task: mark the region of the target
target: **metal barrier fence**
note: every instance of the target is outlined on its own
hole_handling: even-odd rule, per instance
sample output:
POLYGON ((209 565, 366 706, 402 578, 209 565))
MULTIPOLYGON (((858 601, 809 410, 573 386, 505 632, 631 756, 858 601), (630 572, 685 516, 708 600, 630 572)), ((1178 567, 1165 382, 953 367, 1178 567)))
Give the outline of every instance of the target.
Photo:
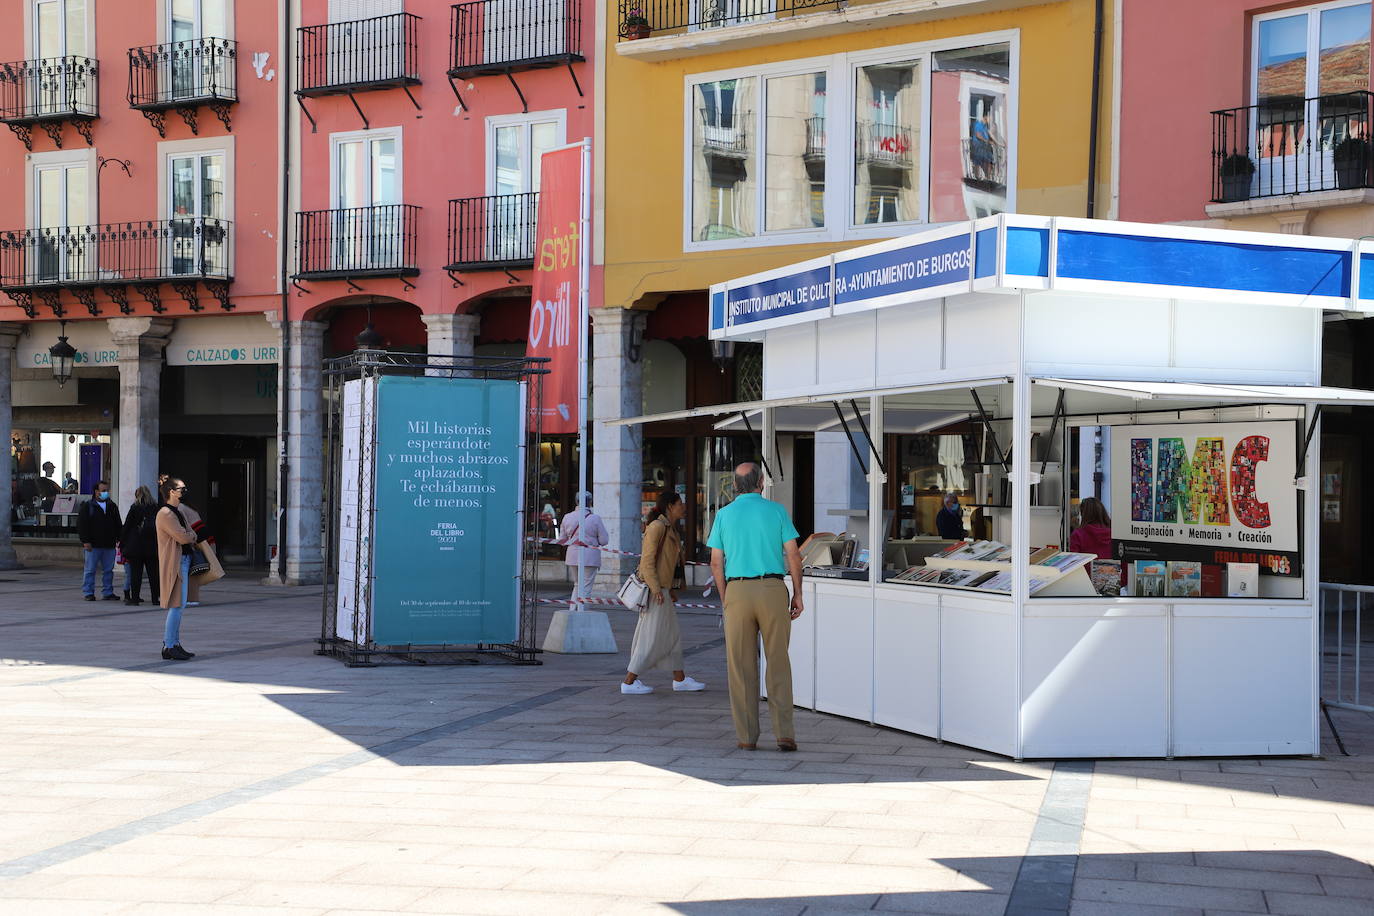
POLYGON ((1366 614, 1374 615, 1374 586, 1321 583, 1319 605, 1321 615, 1320 638, 1321 680, 1321 698, 1325 706, 1374 713, 1374 690, 1369 689, 1374 673, 1374 631, 1366 622, 1366 614), (1369 652, 1364 651, 1365 643, 1372 644, 1369 652))

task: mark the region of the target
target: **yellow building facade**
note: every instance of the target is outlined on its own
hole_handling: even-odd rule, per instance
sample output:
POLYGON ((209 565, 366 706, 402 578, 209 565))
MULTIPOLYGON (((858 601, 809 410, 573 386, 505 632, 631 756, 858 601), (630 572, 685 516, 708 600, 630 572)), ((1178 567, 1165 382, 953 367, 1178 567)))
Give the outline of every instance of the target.
MULTIPOLYGON (((882 0, 844 5, 803 0, 622 0, 604 7, 602 77, 597 80, 596 220, 593 411, 599 421, 746 399, 758 392, 759 355, 746 347, 727 360, 706 340, 706 291, 714 283, 945 223, 1005 212, 1076 216, 1112 214, 1113 0, 1034 3, 1003 0, 882 0)), ((657 492, 674 487, 688 501, 687 554, 698 559, 729 468, 757 451, 747 432, 718 430, 708 422, 677 421, 632 428, 596 425, 593 465, 596 503, 618 546, 635 549, 642 511, 657 492)), ((800 479, 786 498, 801 507, 811 495, 800 479)))

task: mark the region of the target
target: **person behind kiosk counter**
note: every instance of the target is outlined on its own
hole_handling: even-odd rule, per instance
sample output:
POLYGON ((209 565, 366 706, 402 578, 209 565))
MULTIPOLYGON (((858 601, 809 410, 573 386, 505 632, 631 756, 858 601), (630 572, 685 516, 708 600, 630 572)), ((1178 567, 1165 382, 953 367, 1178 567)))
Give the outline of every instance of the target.
POLYGON ((665 490, 658 498, 648 517, 642 542, 638 574, 649 588, 649 603, 639 615, 632 643, 630 660, 620 689, 622 694, 647 694, 655 689, 639 680, 639 674, 659 666, 672 667, 674 691, 694 692, 704 690, 706 685, 685 675, 680 631, 675 606, 678 590, 686 586, 678 524, 685 515, 686 505, 675 490, 665 490))
POLYGON ((103 601, 119 600, 113 590, 113 580, 116 548, 121 536, 122 518, 116 505, 109 497, 109 483, 101 479, 96 485, 91 499, 81 505, 77 514, 77 529, 84 553, 84 571, 82 589, 85 601, 95 601, 95 579, 98 570, 102 573, 103 601))
POLYGON ((1111 519, 1101 501, 1093 497, 1087 497, 1079 503, 1080 526, 1070 534, 1070 551, 1076 553, 1094 553, 1100 559, 1112 559, 1111 530, 1111 519))
POLYGON ((581 566, 581 580, 575 581, 572 597, 574 603, 591 597, 593 581, 599 571, 601 560, 600 548, 609 544, 609 535, 600 516, 592 510, 592 495, 584 491, 581 495, 584 508, 575 509, 564 516, 560 528, 559 542, 567 545, 565 562, 576 579, 581 566))
POLYGON ((788 651, 791 623, 803 613, 801 555, 797 545, 798 533, 783 506, 762 497, 763 476, 758 464, 749 462, 739 465, 734 471, 735 499, 718 512, 707 542, 711 550, 711 570, 724 606, 724 623, 732 716, 740 749, 755 750, 760 727, 758 711, 759 690, 758 642, 761 637, 767 665, 767 695, 774 733, 779 751, 795 751, 792 680, 788 651), (783 570, 791 576, 793 587, 790 604, 783 570))
POLYGON ((943 501, 943 508, 936 514, 936 524, 938 533, 941 538, 951 540, 960 540, 968 536, 963 523, 957 495, 952 492, 946 492, 943 501))
POLYGON ((70 471, 66 471, 64 475, 62 486, 62 492, 70 494, 74 494, 79 493, 79 481, 72 475, 70 471))

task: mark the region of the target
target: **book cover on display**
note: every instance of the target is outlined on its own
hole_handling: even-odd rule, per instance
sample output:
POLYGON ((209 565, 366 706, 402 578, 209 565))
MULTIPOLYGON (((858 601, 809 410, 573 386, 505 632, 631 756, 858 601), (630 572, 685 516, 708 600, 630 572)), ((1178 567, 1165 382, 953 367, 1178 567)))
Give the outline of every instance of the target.
POLYGON ((1259 565, 1255 563, 1227 563, 1226 568, 1227 596, 1235 598, 1253 598, 1258 596, 1259 565))
POLYGON ((1133 565, 1134 581, 1133 594, 1138 597, 1165 597, 1166 563, 1157 561, 1135 561, 1133 565))
POLYGON ((1222 566, 1217 564, 1203 564, 1201 574, 1201 581, 1202 597, 1209 598, 1217 598, 1224 597, 1225 593, 1224 570, 1222 566))
POLYGON ((1167 596, 1172 597, 1195 598, 1202 597, 1202 564, 1195 561, 1171 561, 1166 564, 1167 574, 1167 596))
POLYGON ((1121 575, 1122 569, 1121 562, 1117 560, 1108 560, 1096 559, 1091 562, 1090 577, 1094 588, 1100 596, 1118 596, 1121 588, 1121 575))
POLYGON ((1046 559, 1060 552, 1057 546, 1045 546, 1036 550, 1030 555, 1029 562, 1033 565, 1040 565, 1046 559))

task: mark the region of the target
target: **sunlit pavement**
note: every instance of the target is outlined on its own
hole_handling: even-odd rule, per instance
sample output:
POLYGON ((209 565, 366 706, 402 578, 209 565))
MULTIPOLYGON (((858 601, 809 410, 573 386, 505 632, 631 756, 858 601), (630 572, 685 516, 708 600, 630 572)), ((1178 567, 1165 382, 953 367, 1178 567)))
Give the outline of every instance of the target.
POLYGON ((205 590, 206 605, 188 611, 181 634, 197 658, 184 664, 159 660, 162 614, 157 607, 81 602, 78 570, 42 569, 0 574, 0 912, 18 914, 675 913, 850 913, 865 911, 970 914, 1373 914, 1374 901, 1374 720, 1360 713, 1333 713, 1353 757, 1342 757, 1327 736, 1328 759, 1117 761, 1089 764, 1020 763, 836 717, 797 712, 799 753, 777 753, 766 730, 757 752, 737 751, 727 703, 720 628, 709 610, 682 615, 688 672, 710 685, 705 693, 672 693, 666 671, 651 674, 652 696, 622 696, 616 688, 630 645, 631 614, 610 610, 621 652, 618 656, 545 656, 542 667, 480 666, 351 668, 313 654, 320 616, 320 589, 277 590, 235 576, 205 590))

